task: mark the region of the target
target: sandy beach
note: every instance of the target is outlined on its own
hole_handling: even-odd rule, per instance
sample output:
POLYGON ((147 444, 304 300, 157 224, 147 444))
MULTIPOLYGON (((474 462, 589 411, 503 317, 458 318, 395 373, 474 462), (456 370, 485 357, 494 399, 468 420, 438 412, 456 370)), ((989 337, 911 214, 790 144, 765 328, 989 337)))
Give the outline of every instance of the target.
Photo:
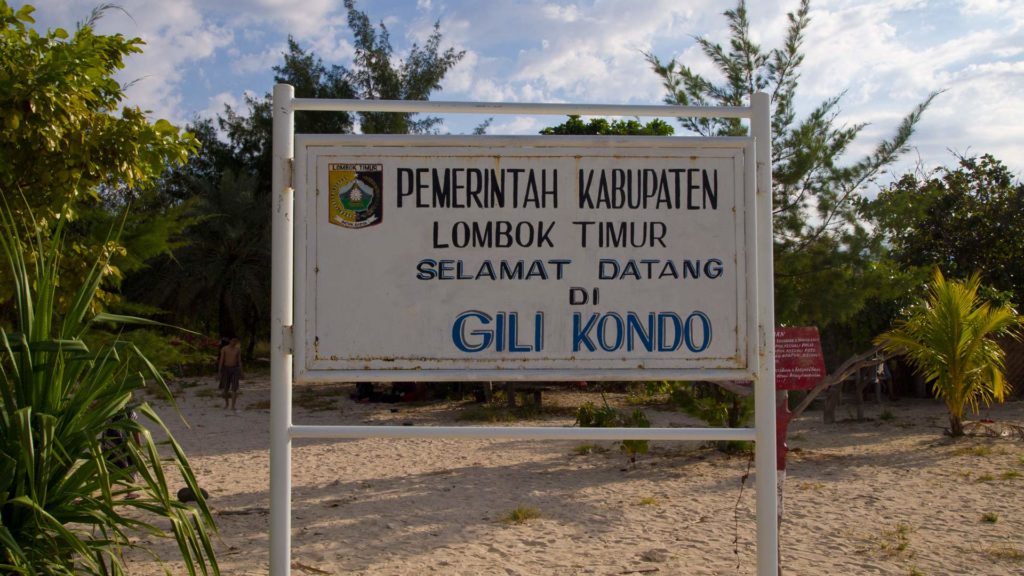
MULTIPOLYGON (((562 441, 408 440, 367 439, 340 441, 298 441, 293 452, 293 574, 442 575, 557 575, 590 574, 726 575, 755 574, 753 465, 748 456, 730 456, 694 443, 655 442, 633 469, 615 444, 562 441), (508 518, 515 511, 536 517, 517 523, 508 518)), ((840 405, 837 424, 823 425, 820 411, 810 411, 792 424, 781 549, 785 574, 1006 575, 1024 574, 1024 442, 1010 437, 951 440, 942 435, 946 408, 935 400, 901 400, 867 405, 868 421, 854 422, 852 405, 840 405)), ((268 573, 269 479, 269 380, 264 376, 243 380, 238 413, 224 412, 212 378, 188 379, 173 383, 188 429, 169 407, 160 410, 190 457, 199 480, 208 492, 220 533, 215 539, 224 575, 262 575, 268 573)), ((327 384, 295 386, 295 423, 307 424, 481 425, 460 419, 472 403, 362 404, 349 400, 353 385, 327 384)), ((600 395, 568 391, 545 394, 543 415, 511 425, 572 426, 572 407, 586 400, 600 402, 600 395)), ((645 406, 653 426, 697 426, 701 423, 664 405, 645 406)), ((134 552, 128 570, 134 575, 180 574, 183 569, 134 552)), ((1024 402, 1013 402, 984 411, 982 418, 1024 424, 1024 402)), ((164 558, 174 558, 174 543, 157 541, 153 549, 164 558)))

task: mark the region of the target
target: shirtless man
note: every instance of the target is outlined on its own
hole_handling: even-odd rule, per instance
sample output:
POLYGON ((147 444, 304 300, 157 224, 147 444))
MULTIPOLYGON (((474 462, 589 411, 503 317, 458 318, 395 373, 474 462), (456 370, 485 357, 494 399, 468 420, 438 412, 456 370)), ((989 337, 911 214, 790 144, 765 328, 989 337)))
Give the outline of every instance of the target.
POLYGON ((220 386, 225 401, 224 409, 228 408, 230 399, 230 407, 234 412, 237 397, 240 379, 242 375, 242 365, 240 343, 239 338, 232 338, 227 346, 222 347, 218 360, 218 371, 220 378, 220 386))

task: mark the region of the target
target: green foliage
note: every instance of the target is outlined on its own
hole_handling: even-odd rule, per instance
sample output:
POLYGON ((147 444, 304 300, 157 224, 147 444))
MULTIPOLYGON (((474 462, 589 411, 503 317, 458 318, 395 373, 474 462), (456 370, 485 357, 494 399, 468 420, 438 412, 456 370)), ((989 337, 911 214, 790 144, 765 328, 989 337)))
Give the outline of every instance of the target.
POLYGON ((942 168, 926 177, 910 174, 884 189, 868 207, 868 213, 888 240, 891 256, 902 267, 931 269, 938 266, 946 276, 959 279, 978 271, 984 285, 993 289, 986 297, 1002 302, 1024 303, 1024 235, 1019 233, 1020 222, 1024 221, 1024 184, 1017 182, 1004 164, 990 155, 969 158, 961 157, 956 169, 942 168))
POLYGON ((136 412, 168 438, 161 443, 170 456, 162 455, 148 428, 137 420, 122 418, 135 393, 146 387, 146 376, 169 400, 174 401, 162 377, 131 342, 118 339, 105 346, 91 347, 86 344, 97 323, 147 323, 136 318, 90 313, 90 305, 101 281, 104 261, 96 262, 64 315, 55 308, 65 219, 55 221, 52 238, 45 238, 46 226, 35 225, 31 247, 21 243, 23 235, 6 203, 0 207, 0 241, 14 289, 15 319, 12 326, 0 325, 0 519, 0 571, 6 574, 70 574, 123 575, 122 549, 147 547, 137 534, 175 539, 189 574, 219 572, 208 530, 215 526, 207 503, 200 498, 195 509, 172 497, 164 467, 172 468, 196 494, 201 493, 187 458, 155 411, 145 402, 135 406, 136 412), (117 467, 100 439, 111 429, 127 439, 120 448, 129 461, 117 467), (143 370, 131 370, 130 360, 143 370), (26 253, 38 255, 27 261, 26 253))
POLYGON ((916 373, 932 384, 933 395, 945 402, 949 413, 951 436, 960 436, 964 433, 962 419, 968 405, 976 414, 980 403, 1002 402, 1010 387, 1004 376, 1004 351, 993 339, 1001 335, 1020 337, 1021 319, 1011 307, 991 305, 979 296, 980 279, 977 273, 965 281, 947 280, 937 268, 926 297, 907 312, 906 318, 896 323, 891 330, 877 337, 876 343, 892 354, 903 354, 916 373))
MULTIPOLYGON (((124 65, 124 58, 141 51, 142 40, 117 34, 97 35, 93 26, 110 5, 101 5, 72 35, 62 29, 39 32, 33 28, 32 7, 27 5, 17 10, 0 0, 0 194, 13 203, 12 210, 21 227, 48 226, 62 214, 77 220, 66 225, 67 242, 60 273, 68 286, 79 286, 97 259, 108 263, 101 271, 106 283, 117 285, 123 272, 138 269, 142 260, 170 249, 169 237, 181 229, 180 213, 173 211, 140 211, 126 217, 126 204, 142 198, 168 165, 182 164, 197 147, 196 138, 161 119, 151 124, 139 108, 123 106, 124 91, 113 77, 124 65), (117 243, 109 240, 112 230, 121 230, 117 243), (25 197, 24 207, 13 199, 25 197)), ((0 277, 0 312, 10 313, 7 301, 12 294, 7 277, 0 277)), ((69 305, 74 290, 59 288, 55 295, 58 311, 69 305)), ((101 288, 93 311, 115 299, 101 288)))
MULTIPOLYGON (((432 92, 441 88, 440 82, 448 71, 463 58, 465 51, 457 51, 453 48, 441 51, 440 46, 442 38, 439 21, 435 23, 432 33, 423 48, 414 43, 405 59, 394 62, 389 32, 382 21, 376 33, 365 13, 356 9, 354 0, 345 0, 349 25, 354 37, 353 69, 347 72, 346 78, 360 99, 427 100, 432 92)), ((388 134, 429 133, 441 120, 431 117, 412 121, 413 114, 362 112, 360 116, 361 131, 366 134, 388 134)))
POLYGON ((506 523, 517 524, 523 524, 533 519, 537 519, 542 517, 542 513, 537 508, 522 506, 517 506, 505 515, 504 520, 506 523))
POLYGON ((618 411, 606 404, 599 407, 593 403, 588 401, 579 406, 577 410, 575 424, 580 427, 615 427, 619 425, 620 419, 620 415, 618 411))
MULTIPOLYGON (((576 413, 576 425, 582 427, 596 427, 600 428, 623 427, 650 428, 650 423, 642 408, 636 408, 630 413, 621 412, 611 407, 605 402, 603 406, 597 406, 593 403, 588 401, 579 406, 576 413)), ((635 465, 637 455, 647 453, 649 448, 649 442, 645 440, 627 440, 620 441, 620 448, 627 456, 632 464, 635 465)))
MULTIPOLYGON (((782 46, 766 51, 753 41, 744 1, 739 1, 735 9, 724 11, 732 35, 726 48, 705 38, 696 38, 699 47, 725 80, 718 84, 678 61, 663 62, 650 52, 646 56, 655 73, 662 78, 668 104, 746 106, 752 93, 763 91, 771 95, 772 113, 773 198, 775 243, 776 320, 783 325, 816 325, 821 328, 849 321, 873 299, 888 297, 878 289, 888 287, 893 269, 878 259, 882 244, 861 221, 862 189, 905 151, 914 128, 935 94, 929 96, 904 118, 893 137, 876 145, 874 152, 845 166, 839 162, 866 125, 838 125, 840 95, 826 99, 805 118, 797 121, 794 106, 803 56, 801 48, 809 20, 809 0, 802 0, 797 10, 788 14, 788 24, 782 46)), ((741 136, 748 131, 740 119, 704 118, 678 118, 685 130, 705 136, 741 136)))
MULTIPOLYGON (((671 401, 680 410, 714 427, 740 427, 748 424, 754 415, 754 401, 752 396, 741 396, 711 382, 664 382, 669 387, 671 401)), ((750 450, 750 442, 719 441, 714 444, 718 450, 728 453, 744 453, 750 450)))
MULTIPOLYGON (((161 185, 165 206, 184 206, 187 224, 174 251, 149 261, 151 268, 125 279, 123 290, 132 299, 167 311, 172 321, 199 328, 201 332, 248 336, 247 356, 252 357, 258 337, 267 337, 270 300, 272 121, 270 94, 262 98, 246 97, 246 113, 229 107, 214 121, 199 121, 190 127, 202 145, 201 153, 163 179, 161 185)), ((441 32, 437 25, 424 46, 413 46, 404 60, 395 60, 387 29, 382 24, 377 31, 351 0, 345 3, 355 51, 353 68, 325 64, 315 53, 304 49, 291 37, 282 64, 274 67, 275 81, 293 85, 299 98, 345 98, 426 100, 464 53, 449 49, 441 51, 441 32)), ((431 131, 438 119, 414 120, 411 114, 370 114, 360 115, 362 133, 418 133, 431 131)), ((295 119, 297 133, 347 133, 353 131, 353 117, 347 113, 299 112, 295 119)))
MULTIPOLYGON (((169 378, 181 375, 186 368, 201 367, 211 367, 215 365, 217 350, 216 346, 198 346, 176 335, 170 335, 154 329, 137 329, 115 333, 98 330, 92 331, 84 340, 91 349, 111 346, 118 342, 129 343, 137 348, 145 359, 163 376, 169 378)), ((129 372, 143 372, 148 368, 140 358, 132 357, 125 359, 129 372)))
POLYGON ((585 124, 578 115, 570 115, 568 120, 563 124, 542 129, 539 134, 548 135, 609 135, 632 136, 668 136, 674 134, 674 130, 672 126, 660 119, 654 119, 644 125, 636 120, 614 120, 609 123, 605 118, 592 118, 585 124))
POLYGON ((711 426, 718 427, 739 427, 747 424, 753 416, 753 396, 740 396, 710 382, 671 382, 671 399, 678 408, 689 415, 699 419, 711 426))
MULTIPOLYGON (((649 444, 647 440, 627 440, 621 440, 620 448, 635 466, 637 454, 646 454, 649 449, 649 444)), ((628 417, 623 418, 623 424, 625 427, 650 428, 650 423, 643 410, 636 407, 628 417)))
POLYGON ((219 331, 223 336, 234 336, 245 333, 251 336, 259 335, 269 316, 270 266, 270 247, 269 206, 264 207, 266 197, 257 197, 257 184, 251 176, 238 177, 232 172, 225 172, 216 184, 199 181, 195 182, 197 195, 192 207, 195 217, 192 224, 185 230, 186 245, 175 251, 173 258, 165 257, 153 262, 153 267, 125 282, 125 292, 137 300, 172 311, 171 321, 200 327, 205 332, 219 331))
POLYGON ((121 190, 144 185, 159 176, 167 165, 182 163, 196 147, 195 140, 163 119, 151 124, 137 107, 123 107, 124 90, 113 78, 126 56, 141 52, 142 40, 117 34, 97 35, 92 28, 102 9, 71 34, 60 28, 41 33, 31 27, 33 7, 26 5, 16 11, 4 0, 0 0, 0 179, 0 188, 6 196, 22 191, 29 197, 29 207, 42 224, 51 220, 62 209, 74 212, 83 198, 97 195, 98 189, 121 190))

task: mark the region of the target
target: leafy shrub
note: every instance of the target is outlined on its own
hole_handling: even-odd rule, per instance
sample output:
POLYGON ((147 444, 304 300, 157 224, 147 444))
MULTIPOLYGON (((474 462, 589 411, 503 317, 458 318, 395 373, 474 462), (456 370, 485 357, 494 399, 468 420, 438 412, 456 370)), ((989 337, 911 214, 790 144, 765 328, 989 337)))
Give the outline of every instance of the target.
MULTIPOLYGON (((701 420, 711 426, 735 428, 749 424, 754 414, 754 402, 752 396, 741 396, 723 388, 712 382, 670 382, 672 402, 683 412, 701 420)), ((719 450, 729 453, 743 452, 749 450, 749 442, 719 441, 714 444, 719 450)))
MULTIPOLYGON (((576 425, 583 427, 626 427, 649 428, 650 423, 642 409, 638 408, 634 409, 632 413, 623 413, 611 407, 606 403, 600 407, 589 401, 583 404, 577 409, 576 418, 576 425)), ((621 440, 620 448, 627 456, 631 464, 635 466, 637 454, 648 453, 650 443, 646 440, 621 440)))
POLYGON ((45 236, 45 226, 37 226, 32 244, 26 247, 6 202, 0 206, 0 241, 13 287, 13 326, 0 325, 0 567, 0 574, 93 575, 124 575, 122 549, 146 548, 146 541, 132 536, 137 532, 176 540, 189 573, 220 574, 208 532, 215 524, 204 498, 197 498, 196 509, 173 498, 163 466, 171 468, 196 495, 201 493, 187 458, 154 410, 147 403, 133 404, 133 394, 147 386, 146 377, 173 403, 173 398, 161 375, 132 343, 119 338, 100 346, 87 346, 97 322, 145 323, 144 319, 90 313, 105 262, 99 260, 75 293, 65 315, 55 310, 64 221, 58 220, 51 238, 45 236), (149 425, 161 430, 171 456, 162 456, 146 424, 124 416, 130 405, 149 425), (112 432, 122 440, 116 460, 101 440, 112 432))

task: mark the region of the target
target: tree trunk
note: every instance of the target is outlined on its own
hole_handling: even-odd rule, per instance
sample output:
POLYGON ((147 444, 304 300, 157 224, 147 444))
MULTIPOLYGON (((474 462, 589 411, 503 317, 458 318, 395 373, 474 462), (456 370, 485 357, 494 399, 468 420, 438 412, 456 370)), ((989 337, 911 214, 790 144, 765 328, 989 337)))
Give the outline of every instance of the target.
POLYGON ((949 417, 950 427, 950 437, 960 437, 964 436, 964 431, 963 422, 961 417, 950 413, 949 417))

